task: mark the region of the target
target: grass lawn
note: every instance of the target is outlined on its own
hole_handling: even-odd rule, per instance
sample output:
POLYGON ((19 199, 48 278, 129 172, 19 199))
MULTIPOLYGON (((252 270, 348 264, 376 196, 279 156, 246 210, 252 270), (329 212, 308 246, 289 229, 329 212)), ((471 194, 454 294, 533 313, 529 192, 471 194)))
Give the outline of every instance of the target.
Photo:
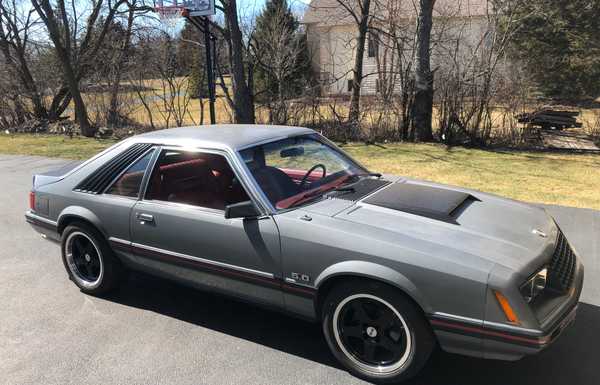
MULTIPOLYGON (((344 146, 344 149, 373 171, 402 175, 444 183, 467 187, 525 201, 600 209, 600 155, 494 151, 459 148, 448 149, 444 146, 431 144, 388 144, 383 148, 358 144, 344 146)), ((111 145, 114 141, 42 135, 10 135, 0 134, 0 154, 21 154, 80 159, 85 159, 111 145)))
POLYGON ((8 135, 0 132, 0 154, 11 154, 34 155, 50 157, 59 157, 71 159, 86 159, 117 142, 113 140, 105 140, 76 137, 71 138, 60 135, 30 135, 26 134, 8 135))

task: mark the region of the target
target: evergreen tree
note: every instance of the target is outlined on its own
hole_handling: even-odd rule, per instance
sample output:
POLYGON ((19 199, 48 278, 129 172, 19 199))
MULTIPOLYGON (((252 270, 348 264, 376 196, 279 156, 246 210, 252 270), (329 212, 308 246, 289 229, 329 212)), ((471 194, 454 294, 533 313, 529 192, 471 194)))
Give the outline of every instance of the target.
POLYGON ((561 99, 577 99, 589 97, 594 98, 600 96, 600 0, 573 0, 567 1, 545 0, 514 1, 520 15, 518 28, 514 38, 511 51, 512 55, 524 63, 538 89, 549 97, 561 99))
POLYGON ((311 74, 310 64, 305 37, 299 30, 299 22, 292 12, 286 0, 267 0, 264 8, 256 19, 256 27, 252 37, 253 41, 254 55, 257 64, 254 74, 254 82, 257 100, 261 102, 267 102, 279 99, 287 99, 301 95, 304 90, 310 82, 311 74))
POLYGON ((177 59, 180 75, 185 75, 189 76, 188 91, 192 98, 204 98, 208 96, 208 89, 206 73, 206 57, 205 48, 203 44, 204 39, 202 34, 195 26, 187 21, 179 38, 177 50, 177 59))

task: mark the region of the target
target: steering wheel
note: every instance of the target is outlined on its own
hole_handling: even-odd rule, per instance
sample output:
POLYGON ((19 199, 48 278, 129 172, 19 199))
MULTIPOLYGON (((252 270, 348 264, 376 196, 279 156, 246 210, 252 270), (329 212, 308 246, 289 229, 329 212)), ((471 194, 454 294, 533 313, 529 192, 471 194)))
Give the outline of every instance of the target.
POLYGON ((308 178, 312 173, 314 171, 318 168, 321 168, 323 171, 322 179, 326 176, 326 166, 322 164, 317 164, 315 165, 309 169, 302 179, 299 186, 300 190, 302 190, 308 179, 308 178))

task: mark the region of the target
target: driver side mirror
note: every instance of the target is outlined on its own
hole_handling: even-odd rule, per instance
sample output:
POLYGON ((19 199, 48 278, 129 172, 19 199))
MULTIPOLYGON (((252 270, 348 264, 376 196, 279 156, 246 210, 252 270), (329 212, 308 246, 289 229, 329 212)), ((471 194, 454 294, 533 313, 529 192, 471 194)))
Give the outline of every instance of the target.
POLYGON ((241 202, 225 206, 225 219, 238 218, 254 218, 260 216, 261 214, 252 201, 248 200, 248 201, 241 202))

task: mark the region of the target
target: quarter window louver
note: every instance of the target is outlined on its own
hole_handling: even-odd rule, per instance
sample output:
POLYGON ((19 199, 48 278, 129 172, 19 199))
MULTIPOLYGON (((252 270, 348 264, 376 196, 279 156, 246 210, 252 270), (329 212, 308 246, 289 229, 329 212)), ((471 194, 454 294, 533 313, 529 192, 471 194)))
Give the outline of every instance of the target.
POLYGON ((100 194, 107 188, 110 183, 134 161, 146 152, 152 145, 147 143, 139 143, 133 145, 101 166, 93 173, 87 177, 75 187, 75 191, 93 194, 100 194))

